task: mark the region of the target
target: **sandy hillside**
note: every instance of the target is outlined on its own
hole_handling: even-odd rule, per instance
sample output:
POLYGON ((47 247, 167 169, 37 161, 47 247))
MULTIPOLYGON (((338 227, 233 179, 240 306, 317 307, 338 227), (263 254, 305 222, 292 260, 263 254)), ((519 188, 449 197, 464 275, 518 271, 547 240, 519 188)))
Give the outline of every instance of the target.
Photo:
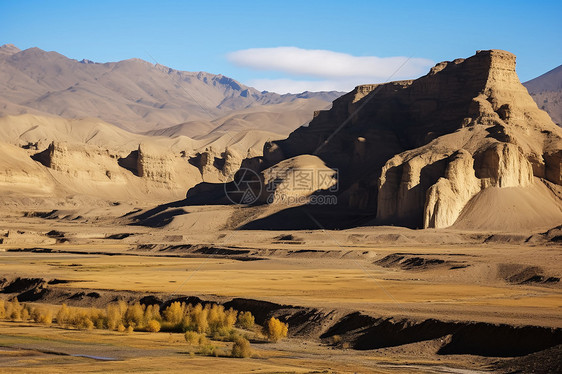
POLYGON ((216 133, 195 140, 185 136, 168 137, 134 134, 98 119, 67 119, 60 117, 25 114, 17 116, 7 116, 0 118, 0 137, 3 141, 1 169, 3 190, 12 195, 25 195, 33 191, 51 193, 60 197, 77 194, 112 200, 137 200, 168 201, 183 198, 188 189, 205 180, 219 182, 231 178, 243 159, 260 155, 265 142, 281 138, 282 135, 264 131, 243 130, 238 132, 216 133))
POLYGON ((561 65, 536 78, 524 83, 525 86, 539 107, 549 113, 555 123, 557 123, 560 127, 562 124, 562 65, 561 65))
POLYGON ((269 131, 285 135, 286 136, 301 125, 306 125, 312 120, 314 112, 320 108, 324 109, 330 105, 323 101, 313 98, 307 99, 297 99, 293 102, 271 105, 264 105, 236 111, 211 121, 205 121, 201 120, 191 121, 170 127, 148 131, 146 135, 159 135, 173 137, 181 135, 197 138, 205 138, 218 133, 236 132, 244 130, 268 129, 269 131))

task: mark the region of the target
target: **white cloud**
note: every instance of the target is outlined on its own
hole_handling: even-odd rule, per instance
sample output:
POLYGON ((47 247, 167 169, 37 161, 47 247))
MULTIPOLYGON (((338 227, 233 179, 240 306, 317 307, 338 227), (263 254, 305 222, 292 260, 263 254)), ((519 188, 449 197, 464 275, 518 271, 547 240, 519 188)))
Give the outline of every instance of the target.
POLYGON ((326 50, 311 50, 294 47, 277 47, 273 48, 257 48, 241 50, 229 53, 227 57, 233 64, 253 69, 282 72, 291 75, 330 79, 359 78, 366 79, 370 82, 380 82, 393 79, 416 77, 428 71, 429 67, 433 66, 433 61, 422 58, 393 57, 357 56, 326 50))
POLYGON ((257 48, 241 50, 229 53, 227 57, 229 61, 239 66, 262 71, 269 71, 286 74, 288 78, 276 79, 256 78, 245 83, 258 89, 281 93, 297 93, 305 91, 348 91, 357 85, 368 83, 380 83, 392 80, 415 78, 425 74, 435 62, 422 58, 358 56, 326 50, 311 50, 294 47, 276 47, 274 48, 257 48))

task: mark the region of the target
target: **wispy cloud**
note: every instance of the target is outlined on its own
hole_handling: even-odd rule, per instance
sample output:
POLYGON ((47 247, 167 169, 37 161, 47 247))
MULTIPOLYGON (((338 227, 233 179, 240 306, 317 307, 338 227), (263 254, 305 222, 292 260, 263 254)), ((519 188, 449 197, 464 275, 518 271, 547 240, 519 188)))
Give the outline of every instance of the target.
POLYGON ((385 82, 395 72, 393 79, 403 79, 417 77, 427 72, 434 62, 424 58, 359 56, 326 50, 312 50, 293 47, 277 47, 273 48, 257 48, 241 50, 229 53, 227 57, 229 61, 239 66, 262 71, 271 71, 284 73, 290 77, 286 79, 254 79, 254 85, 258 88, 282 93, 289 92, 301 92, 303 87, 309 90, 348 90, 357 84, 385 82), (400 66, 400 71, 396 71, 400 66))

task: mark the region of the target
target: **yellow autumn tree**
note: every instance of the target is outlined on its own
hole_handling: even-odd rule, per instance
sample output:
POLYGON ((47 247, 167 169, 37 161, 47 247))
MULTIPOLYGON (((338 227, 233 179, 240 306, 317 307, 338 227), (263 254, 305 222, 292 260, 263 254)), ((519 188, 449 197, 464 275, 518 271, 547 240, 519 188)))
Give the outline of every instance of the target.
POLYGON ((237 321, 237 325, 242 328, 245 329, 250 329, 254 327, 255 322, 255 318, 251 313, 251 312, 246 311, 248 312, 241 312, 238 316, 237 321))
POLYGON ((205 333, 207 330, 209 325, 208 322, 208 314, 209 310, 206 308, 202 308, 201 304, 197 304, 193 311, 193 319, 197 332, 201 333, 205 333))
POLYGON ((14 298, 8 305, 6 314, 8 315, 6 316, 12 320, 21 320, 22 312, 23 308, 21 304, 19 302, 17 298, 14 298))
POLYGON ((147 322, 147 328, 146 326, 147 331, 152 332, 159 332, 161 327, 160 322, 154 319, 152 319, 147 322))
POLYGON ((63 327, 68 323, 70 316, 70 310, 67 305, 64 302, 61 307, 59 309, 56 315, 56 321, 59 326, 63 327))
POLYGON ((288 332, 288 324, 281 322, 278 318, 271 317, 267 322, 265 326, 265 333, 270 341, 276 342, 286 337, 288 332))
POLYGON ((144 317, 145 311, 140 303, 137 302, 132 305, 128 306, 124 315, 124 320, 129 326, 133 326, 133 328, 143 328, 144 322, 144 317))
POLYGON ((164 311, 164 320, 174 326, 181 324, 184 316, 185 305, 182 303, 176 301, 171 303, 164 311))
POLYGON ((106 325, 109 330, 116 330, 118 326, 122 323, 122 313, 119 304, 111 304, 106 307, 105 315, 106 313, 106 325))
POLYGON ((241 336, 239 336, 234 339, 234 342, 231 353, 231 356, 237 358, 243 358, 250 357, 251 355, 251 346, 249 341, 245 338, 241 336))

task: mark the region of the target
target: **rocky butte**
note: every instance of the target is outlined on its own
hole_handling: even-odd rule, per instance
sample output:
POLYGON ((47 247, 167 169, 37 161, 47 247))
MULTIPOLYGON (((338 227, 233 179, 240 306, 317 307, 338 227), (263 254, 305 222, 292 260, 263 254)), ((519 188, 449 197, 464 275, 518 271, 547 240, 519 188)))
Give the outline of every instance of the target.
POLYGON ((502 228, 501 215, 495 215, 507 206, 519 204, 512 215, 530 219, 530 212, 547 217, 552 221, 561 220, 561 191, 562 129, 555 125, 546 112, 540 110, 519 80, 515 70, 516 58, 512 53, 500 50, 479 51, 472 57, 437 64, 427 75, 415 80, 358 86, 354 90, 334 101, 331 110, 317 112, 309 126, 297 129, 286 139, 266 144, 259 168, 263 170, 285 160, 307 154, 316 156, 330 168, 339 169, 339 203, 355 210, 376 212, 376 223, 422 228, 444 228, 455 224, 466 227, 486 226, 502 228))

